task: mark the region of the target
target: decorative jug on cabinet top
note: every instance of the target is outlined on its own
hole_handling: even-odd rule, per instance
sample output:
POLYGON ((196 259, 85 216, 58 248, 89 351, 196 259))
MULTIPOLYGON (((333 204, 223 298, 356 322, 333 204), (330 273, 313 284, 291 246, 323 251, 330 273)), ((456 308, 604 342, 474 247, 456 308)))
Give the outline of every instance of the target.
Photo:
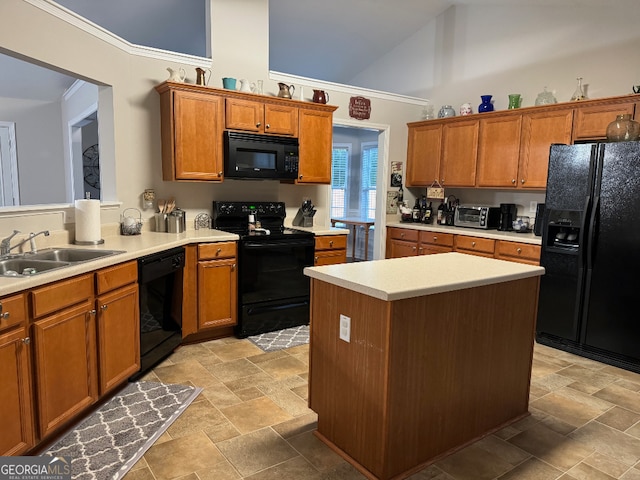
POLYGON ((278 83, 279 89, 278 95, 277 96, 281 98, 292 98, 293 95, 295 91, 295 89, 294 85, 288 85, 284 83, 278 83))
POLYGON ((239 91, 242 92, 252 93, 250 82, 246 79, 241 79, 239 80, 240 86, 239 91))
POLYGON ((322 90, 318 90, 314 89, 313 92, 314 92, 313 96, 312 101, 316 103, 325 104, 329 101, 329 93, 322 90))
POLYGON ((209 69, 205 69, 198 67, 196 69, 196 84, 199 85, 207 85, 211 75, 211 70, 209 69))
POLYGON ((177 82, 184 82, 184 81, 186 77, 186 73, 184 69, 182 68, 174 69, 170 67, 167 67, 167 71, 169 72, 169 76, 168 81, 177 82))

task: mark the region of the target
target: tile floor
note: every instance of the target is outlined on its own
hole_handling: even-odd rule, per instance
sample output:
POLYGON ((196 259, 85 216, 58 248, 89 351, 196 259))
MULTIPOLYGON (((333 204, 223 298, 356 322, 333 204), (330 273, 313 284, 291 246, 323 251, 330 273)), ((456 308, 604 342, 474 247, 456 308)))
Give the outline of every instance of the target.
MULTIPOLYGON (((248 340, 222 339, 214 341, 182 347, 145 377, 149 380, 197 385, 204 389, 200 395, 126 476, 125 480, 169 479, 206 480, 250 479, 255 480, 348 480, 366 478, 312 435, 317 417, 307 407, 308 345, 265 354, 248 340)), ((409 479, 414 480, 482 480, 487 479, 516 480, 602 480, 611 479, 640 480, 640 375, 536 344, 532 376, 530 416, 487 437, 426 468, 409 479)))

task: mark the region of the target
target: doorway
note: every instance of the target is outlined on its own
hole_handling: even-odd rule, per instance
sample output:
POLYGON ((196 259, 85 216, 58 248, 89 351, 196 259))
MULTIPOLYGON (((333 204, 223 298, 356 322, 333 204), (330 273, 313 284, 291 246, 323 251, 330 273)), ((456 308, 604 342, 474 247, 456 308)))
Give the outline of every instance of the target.
POLYGON ((388 126, 368 125, 366 127, 348 122, 341 123, 333 126, 333 148, 331 189, 329 195, 330 215, 332 219, 345 219, 348 223, 337 222, 336 226, 349 229, 347 252, 348 261, 358 261, 382 258, 384 253, 380 247, 382 245, 380 232, 383 228, 385 191, 383 179, 386 175, 387 165, 386 140, 388 126))

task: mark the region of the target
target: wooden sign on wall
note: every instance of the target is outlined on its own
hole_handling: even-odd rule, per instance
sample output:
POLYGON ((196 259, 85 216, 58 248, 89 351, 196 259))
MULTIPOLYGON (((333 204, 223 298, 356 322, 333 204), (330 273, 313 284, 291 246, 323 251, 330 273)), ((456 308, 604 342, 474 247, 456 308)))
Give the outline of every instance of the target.
POLYGON ((371 108, 371 100, 361 96, 351 97, 349 105, 349 113, 350 117, 361 120, 368 119, 370 118, 371 108))

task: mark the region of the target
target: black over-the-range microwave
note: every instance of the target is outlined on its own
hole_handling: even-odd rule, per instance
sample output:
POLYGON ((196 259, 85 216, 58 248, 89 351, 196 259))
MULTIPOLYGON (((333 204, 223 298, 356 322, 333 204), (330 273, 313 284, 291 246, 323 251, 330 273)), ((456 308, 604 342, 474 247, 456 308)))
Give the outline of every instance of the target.
POLYGON ((224 131, 224 152, 225 178, 254 179, 296 179, 298 175, 298 167, 299 159, 297 138, 236 132, 232 131, 224 131))

